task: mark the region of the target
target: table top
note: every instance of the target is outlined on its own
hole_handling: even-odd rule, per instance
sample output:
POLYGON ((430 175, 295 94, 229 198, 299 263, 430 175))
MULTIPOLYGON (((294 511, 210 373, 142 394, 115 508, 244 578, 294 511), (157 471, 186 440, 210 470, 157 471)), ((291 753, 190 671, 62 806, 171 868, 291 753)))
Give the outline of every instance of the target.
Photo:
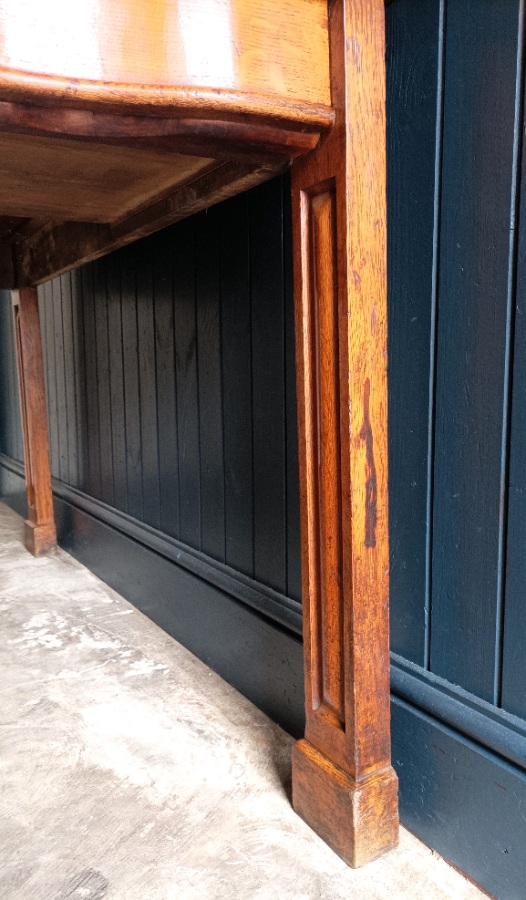
POLYGON ((312 150, 333 121, 330 96, 327 0, 147 0, 47 0, 0 0, 0 286, 7 288, 38 283, 162 227, 277 174, 298 155, 312 150))

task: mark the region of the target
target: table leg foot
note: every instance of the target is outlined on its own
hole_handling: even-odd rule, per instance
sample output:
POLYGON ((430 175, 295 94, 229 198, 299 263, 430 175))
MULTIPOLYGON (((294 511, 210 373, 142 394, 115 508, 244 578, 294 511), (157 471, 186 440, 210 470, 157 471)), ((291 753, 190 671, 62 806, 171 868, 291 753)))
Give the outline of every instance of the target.
POLYGON ((303 739, 294 746, 292 759, 293 771, 293 805, 295 810, 346 863, 353 867, 359 867, 371 861, 397 845, 399 824, 398 815, 398 779, 391 766, 359 783, 352 780, 349 776, 303 739))

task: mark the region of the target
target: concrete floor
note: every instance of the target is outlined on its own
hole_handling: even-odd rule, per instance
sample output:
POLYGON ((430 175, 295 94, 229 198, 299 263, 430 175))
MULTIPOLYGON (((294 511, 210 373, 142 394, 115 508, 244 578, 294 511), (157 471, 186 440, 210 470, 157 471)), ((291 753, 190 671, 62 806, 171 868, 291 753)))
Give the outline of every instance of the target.
POLYGON ((22 547, 22 520, 0 503, 0 614, 3 620, 0 665, 0 896, 4 900, 222 900, 307 900, 475 898, 484 895, 403 829, 399 849, 360 870, 349 870, 293 812, 287 797, 292 739, 250 703, 98 579, 63 552, 36 561, 22 547))

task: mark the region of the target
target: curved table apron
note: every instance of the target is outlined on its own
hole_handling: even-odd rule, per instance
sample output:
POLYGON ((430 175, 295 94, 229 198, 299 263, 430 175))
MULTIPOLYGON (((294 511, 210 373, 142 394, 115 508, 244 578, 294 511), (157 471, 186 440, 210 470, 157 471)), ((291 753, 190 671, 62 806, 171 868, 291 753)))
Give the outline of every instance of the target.
POLYGON ((0 286, 12 290, 21 400, 28 502, 25 545, 36 555, 56 546, 50 473, 42 356, 36 285, 276 175, 291 164, 294 251, 306 705, 306 735, 293 750, 293 807, 350 865, 359 866, 397 844, 398 829, 397 780, 390 762, 388 617, 384 0, 139 0, 79 0, 68 5, 59 0, 0 0, 0 286))

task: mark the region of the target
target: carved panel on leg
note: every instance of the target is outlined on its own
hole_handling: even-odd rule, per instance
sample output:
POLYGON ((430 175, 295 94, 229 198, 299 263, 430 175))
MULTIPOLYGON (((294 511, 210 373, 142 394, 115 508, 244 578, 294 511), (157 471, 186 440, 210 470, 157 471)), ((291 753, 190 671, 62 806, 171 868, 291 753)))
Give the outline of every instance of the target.
POLYGON ((33 555, 38 556, 56 547, 56 534, 52 498, 47 421, 44 386, 44 378, 37 289, 33 287, 12 291, 15 339, 19 381, 27 493, 28 517, 25 523, 25 545, 33 555))
POLYGON ((341 570, 342 566, 342 533, 339 398, 338 312, 337 303, 334 183, 328 182, 301 193, 302 242, 305 248, 306 340, 308 354, 305 390, 308 394, 310 452, 306 461, 308 468, 307 484, 309 516, 307 540, 311 587, 318 600, 311 619, 311 680, 312 706, 318 715, 340 728, 344 726, 344 683, 342 643, 343 615, 341 570))
POLYGON ((303 586, 305 608, 306 736, 295 748, 293 758, 293 801, 296 810, 352 865, 360 865, 396 844, 398 835, 397 778, 390 765, 388 617, 386 311, 384 16, 382 0, 335 0, 330 6, 331 84, 336 125, 316 151, 293 165, 292 186, 294 237, 303 586))

